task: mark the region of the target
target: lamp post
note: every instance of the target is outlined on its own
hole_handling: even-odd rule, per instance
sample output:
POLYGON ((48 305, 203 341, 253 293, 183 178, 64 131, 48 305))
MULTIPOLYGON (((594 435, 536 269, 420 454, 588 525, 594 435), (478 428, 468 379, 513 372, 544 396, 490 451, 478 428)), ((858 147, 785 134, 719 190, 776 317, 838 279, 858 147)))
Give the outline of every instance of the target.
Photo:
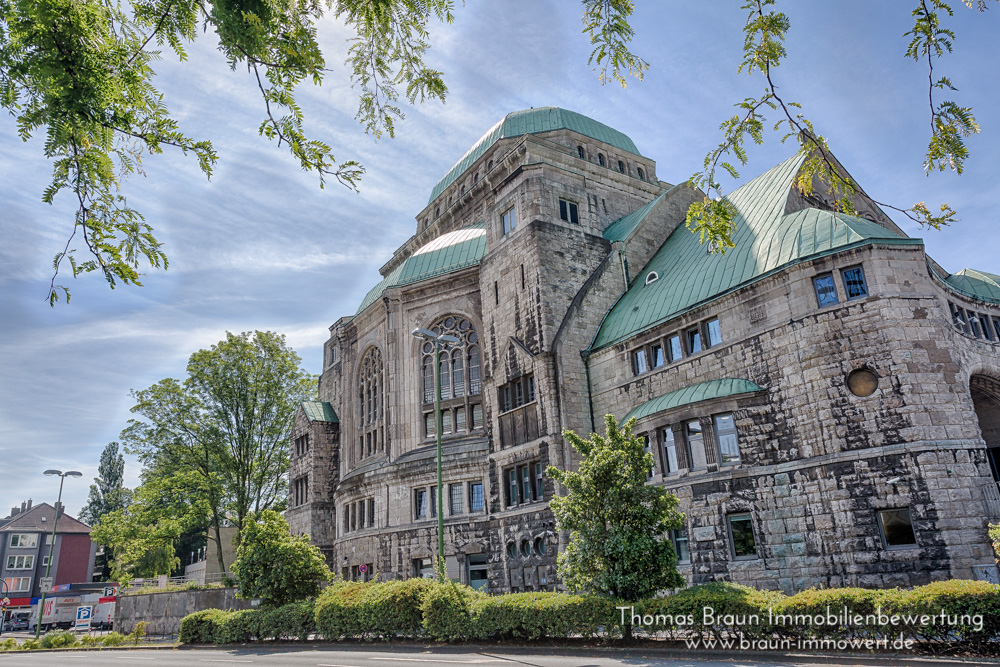
POLYGON ((8 602, 7 593, 8 595, 8 587, 6 583, 6 580, 0 579, 0 583, 3 587, 3 591, 0 595, 0 635, 2 635, 3 629, 3 625, 6 620, 6 606, 8 602))
POLYGON ((459 339, 455 336, 447 334, 438 334, 423 328, 417 328, 412 331, 412 335, 418 338, 433 342, 435 347, 435 359, 434 376, 435 382, 434 397, 437 469, 437 511, 438 545, 438 562, 435 568, 440 581, 444 582, 444 546, 443 523, 443 495, 442 472, 442 417, 440 407, 441 400, 440 379, 440 354, 443 343, 458 343, 459 339))
MULTIPOLYGON (((57 475, 61 477, 58 498, 55 509, 55 514, 52 531, 46 568, 45 578, 48 579, 50 575, 51 566, 57 526, 61 507, 61 496, 63 488, 63 484, 67 476, 74 477, 82 477, 82 473, 77 471, 71 471, 63 472, 59 470, 50 469, 42 473, 47 476, 57 475)), ((39 638, 46 592, 43 588, 40 599, 38 617, 36 623, 36 629, 35 640, 39 638)))

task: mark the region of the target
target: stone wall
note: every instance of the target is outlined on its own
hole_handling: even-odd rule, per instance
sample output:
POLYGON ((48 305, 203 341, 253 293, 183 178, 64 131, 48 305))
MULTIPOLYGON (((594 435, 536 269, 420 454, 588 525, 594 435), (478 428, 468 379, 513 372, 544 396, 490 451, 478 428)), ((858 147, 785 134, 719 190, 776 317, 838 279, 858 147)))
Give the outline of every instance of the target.
POLYGON ((181 619, 186 615, 205 609, 241 610, 252 608, 251 600, 236 599, 236 588, 212 588, 208 589, 122 595, 117 598, 114 625, 115 630, 126 634, 132 631, 139 620, 148 623, 147 634, 179 634, 181 619))

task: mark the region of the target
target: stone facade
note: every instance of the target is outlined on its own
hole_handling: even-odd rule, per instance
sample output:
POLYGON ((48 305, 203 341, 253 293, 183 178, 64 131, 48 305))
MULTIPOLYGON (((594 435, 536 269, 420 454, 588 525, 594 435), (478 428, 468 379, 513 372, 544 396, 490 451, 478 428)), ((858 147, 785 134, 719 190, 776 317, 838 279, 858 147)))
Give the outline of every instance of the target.
POLYGON ((444 351, 442 393, 445 556, 450 576, 495 592, 555 588, 555 554, 564 545, 545 502, 559 491, 539 470, 576 465, 575 453, 560 435, 565 428, 585 434, 600 426, 602 414, 639 415, 634 430, 648 437, 655 464, 651 481, 675 492, 686 515, 686 530, 671 536, 687 560, 680 568, 691 581, 732 580, 789 592, 811 586, 892 586, 974 575, 974 566, 992 563, 985 523, 1000 516, 997 488, 1000 430, 1000 287, 990 293, 991 274, 947 274, 870 201, 858 195, 856 222, 834 212, 822 189, 805 196, 790 185, 795 163, 748 185, 779 202, 775 212, 746 213, 756 271, 737 281, 739 254, 719 259, 704 297, 667 307, 670 287, 651 274, 684 241, 684 212, 701 193, 656 179, 656 166, 621 133, 570 112, 542 108, 510 115, 493 128, 436 187, 430 203, 417 216, 417 233, 397 250, 357 313, 333 324, 325 350, 319 402, 299 410, 291 440, 289 523, 321 547, 335 570, 350 578, 422 576, 437 548, 432 344, 410 333, 421 327, 461 338, 444 351), (671 393, 733 378, 755 389, 670 403, 671 393), (818 217, 846 233, 808 250, 799 237, 818 217), (768 256, 788 248, 790 235, 763 238, 772 218, 799 236, 789 260, 774 262, 768 256), (644 288, 666 294, 656 307, 621 311, 644 288), (678 358, 656 363, 657 354, 691 333, 678 358), (834 285, 834 301, 821 303, 820 284, 834 285), (639 321, 621 335, 607 332, 623 320, 639 321))

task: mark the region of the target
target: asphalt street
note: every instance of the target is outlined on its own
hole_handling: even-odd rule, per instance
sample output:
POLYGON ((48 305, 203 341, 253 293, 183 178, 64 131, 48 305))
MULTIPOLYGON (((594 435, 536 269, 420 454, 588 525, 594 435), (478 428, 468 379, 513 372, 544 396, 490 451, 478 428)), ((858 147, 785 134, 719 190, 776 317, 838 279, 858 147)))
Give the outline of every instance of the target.
POLYGON ((169 667, 217 667, 245 665, 301 667, 456 667, 460 665, 491 667, 642 667, 646 666, 751 667, 791 667, 810 664, 850 667, 878 665, 891 665, 921 667, 958 666, 984 663, 918 658, 882 659, 822 656, 816 661, 810 656, 797 656, 778 660, 763 656, 759 660, 749 653, 737 657, 699 656, 668 657, 641 650, 599 650, 591 651, 551 649, 554 654, 533 650, 504 649, 495 651, 465 648, 397 649, 374 647, 370 649, 297 647, 255 648, 230 649, 149 649, 102 651, 69 651, 42 653, 18 653, 0 654, 0 667, 17 666, 35 667, 77 665, 81 666, 112 667, 119 665, 163 665, 169 667))

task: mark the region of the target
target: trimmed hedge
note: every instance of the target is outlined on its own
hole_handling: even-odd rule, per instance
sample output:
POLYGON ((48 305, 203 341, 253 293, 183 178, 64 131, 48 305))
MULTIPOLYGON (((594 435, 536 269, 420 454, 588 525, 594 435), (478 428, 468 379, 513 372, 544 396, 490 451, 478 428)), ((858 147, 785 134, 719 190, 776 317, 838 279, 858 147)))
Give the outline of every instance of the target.
POLYGON ((437 584, 425 578, 377 583, 340 582, 328 588, 317 601, 296 603, 269 610, 258 609, 235 612, 208 609, 183 618, 180 639, 185 643, 244 643, 253 640, 307 638, 315 632, 330 640, 354 639, 429 638, 441 641, 488 640, 620 636, 624 624, 646 633, 667 632, 687 638, 715 639, 739 636, 749 639, 792 638, 839 642, 904 637, 926 642, 957 641, 970 648, 991 651, 1000 639, 1000 586, 978 581, 962 580, 939 582, 909 590, 812 589, 790 596, 722 581, 691 587, 667 597, 624 604, 594 596, 536 592, 490 596, 456 583, 437 584))
POLYGON ((364 639, 406 637, 419 637, 424 635, 422 605, 423 598, 435 585, 430 579, 414 578, 400 581, 337 584, 327 588, 316 601, 316 628, 326 639, 337 640, 348 638, 364 639))

